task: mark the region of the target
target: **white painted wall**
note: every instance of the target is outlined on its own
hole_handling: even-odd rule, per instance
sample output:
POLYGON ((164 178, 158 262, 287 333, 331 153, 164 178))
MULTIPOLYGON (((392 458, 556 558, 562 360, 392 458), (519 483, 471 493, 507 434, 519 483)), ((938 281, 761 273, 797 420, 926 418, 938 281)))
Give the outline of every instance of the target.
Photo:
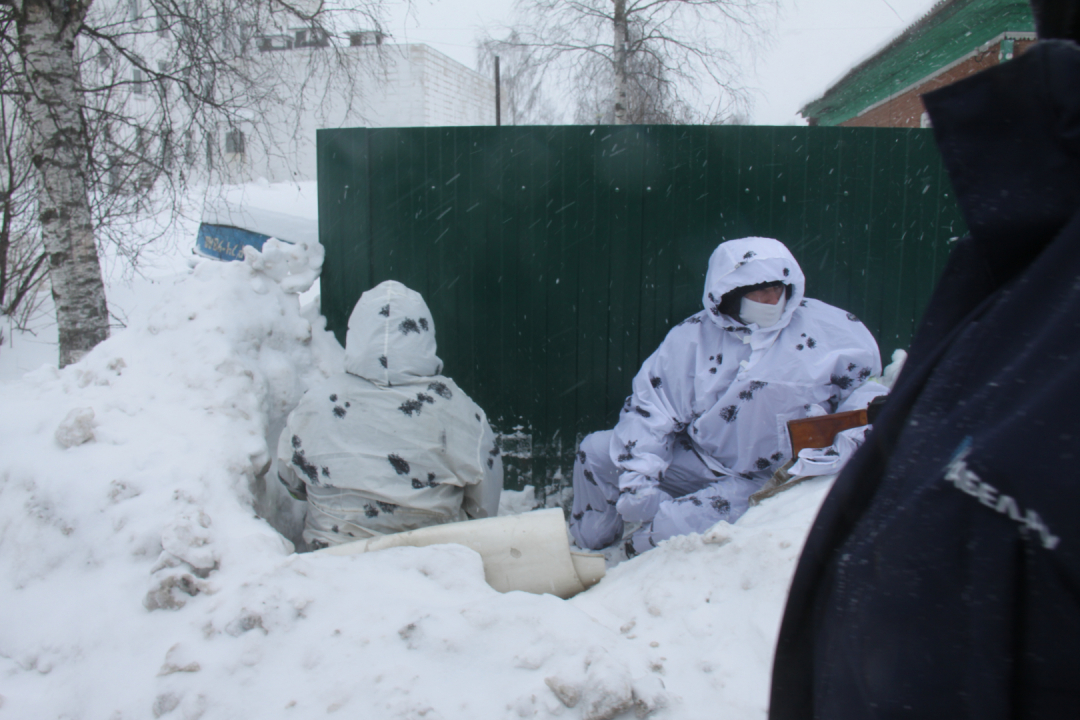
MULTIPOLYGON (((344 93, 308 93, 308 97, 319 95, 319 101, 303 111, 298 123, 286 109, 277 117, 253 117, 243 130, 252 140, 246 143, 245 156, 226 158, 230 181, 248 181, 262 176, 271 182, 315 180, 316 174, 315 133, 318 128, 452 126, 494 125, 495 121, 495 90, 493 78, 487 78, 428 46, 420 44, 349 47, 343 50, 357 59, 359 86, 351 107, 344 93)), ((275 64, 283 83, 313 82, 309 54, 320 50, 301 49, 261 54, 263 58, 275 64)), ((224 128, 217 145, 224 150, 224 128)))

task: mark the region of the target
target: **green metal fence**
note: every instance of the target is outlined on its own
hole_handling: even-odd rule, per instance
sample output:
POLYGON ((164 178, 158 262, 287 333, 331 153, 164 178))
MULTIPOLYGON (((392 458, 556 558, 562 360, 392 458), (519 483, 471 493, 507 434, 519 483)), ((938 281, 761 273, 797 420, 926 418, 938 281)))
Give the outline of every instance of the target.
POLYGON ((386 279, 396 279, 421 292, 431 307, 446 371, 485 409, 503 436, 512 486, 531 480, 542 489, 567 475, 576 441, 585 433, 612 426, 638 367, 675 323, 700 309, 706 261, 718 242, 753 235, 779 238, 793 250, 807 277, 807 294, 856 313, 878 338, 884 358, 907 345, 954 239, 965 231, 929 130, 854 128, 629 126, 574 126, 319 130, 318 139, 320 237, 327 253, 322 279, 322 307, 331 328, 343 342, 350 309, 363 291, 386 279))

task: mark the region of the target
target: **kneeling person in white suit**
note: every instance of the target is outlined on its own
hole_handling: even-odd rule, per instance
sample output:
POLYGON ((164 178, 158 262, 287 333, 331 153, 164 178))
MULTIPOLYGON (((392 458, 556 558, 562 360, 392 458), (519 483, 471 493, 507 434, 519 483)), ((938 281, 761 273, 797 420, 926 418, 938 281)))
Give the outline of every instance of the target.
POLYGON ((748 497, 790 459, 785 424, 791 419, 862 408, 887 389, 867 379, 882 372, 875 338, 854 315, 804 296, 805 279, 797 262, 782 242, 764 238, 748 238, 722 243, 710 257, 702 309, 675 327, 639 370, 615 430, 591 434, 582 441, 574 468, 574 498, 570 529, 579 546, 597 550, 621 539, 624 521, 642 523, 625 545, 628 556, 648 549, 670 536, 704 531, 720 520, 735 521, 748 509, 748 497))
POLYGON ((432 525, 497 515, 503 477, 501 458, 485 414, 451 379, 441 375, 442 363, 436 355, 435 330, 431 314, 421 295, 397 282, 387 281, 362 294, 350 316, 345 355, 345 371, 310 390, 289 417, 278 446, 279 477, 294 496, 308 502, 303 538, 312 549, 432 525))

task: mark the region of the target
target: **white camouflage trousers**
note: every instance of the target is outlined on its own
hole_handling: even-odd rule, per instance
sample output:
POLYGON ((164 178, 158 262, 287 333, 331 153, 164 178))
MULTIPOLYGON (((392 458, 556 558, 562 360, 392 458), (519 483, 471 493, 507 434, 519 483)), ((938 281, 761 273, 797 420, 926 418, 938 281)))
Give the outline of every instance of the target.
MULTIPOLYGON (((659 488, 675 499, 661 503, 652 520, 643 524, 626 542, 627 556, 632 556, 656 546, 662 540, 678 535, 703 532, 722 519, 734 523, 748 508, 748 497, 764 485, 764 479, 747 479, 716 474, 704 464, 685 436, 676 437, 672 462, 659 481, 659 488)), ((619 472, 611 457, 609 447, 613 431, 601 431, 586 436, 579 447, 573 473, 574 498, 570 524, 571 533, 580 547, 590 549, 605 548, 622 538, 624 521, 615 508, 619 495, 619 472)))

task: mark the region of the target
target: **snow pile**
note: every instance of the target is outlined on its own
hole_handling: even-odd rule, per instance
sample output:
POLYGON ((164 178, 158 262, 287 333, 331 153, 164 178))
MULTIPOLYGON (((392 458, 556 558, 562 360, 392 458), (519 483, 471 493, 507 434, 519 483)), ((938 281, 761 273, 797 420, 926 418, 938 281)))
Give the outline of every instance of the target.
MULTIPOLYGON (((0 609, 0 708, 10 717, 190 718, 309 717, 330 713, 369 718, 614 717, 700 717, 761 718, 765 715, 771 652, 789 579, 805 533, 828 482, 812 480, 751 510, 738 524, 675 540, 617 567, 597 587, 569 601, 520 593, 498 594, 485 584, 480 558, 461 546, 402 548, 349 557, 296 555, 290 542, 257 514, 278 514, 277 523, 297 522, 280 508, 268 444, 305 389, 341 366, 342 352, 315 311, 302 311, 296 295, 317 273, 322 251, 270 243, 243 263, 202 262, 179 280, 158 284, 159 301, 133 312, 127 327, 63 372, 46 367, 0 389, 0 609)), ((509 495, 505 511, 520 512, 529 498, 509 495)))

